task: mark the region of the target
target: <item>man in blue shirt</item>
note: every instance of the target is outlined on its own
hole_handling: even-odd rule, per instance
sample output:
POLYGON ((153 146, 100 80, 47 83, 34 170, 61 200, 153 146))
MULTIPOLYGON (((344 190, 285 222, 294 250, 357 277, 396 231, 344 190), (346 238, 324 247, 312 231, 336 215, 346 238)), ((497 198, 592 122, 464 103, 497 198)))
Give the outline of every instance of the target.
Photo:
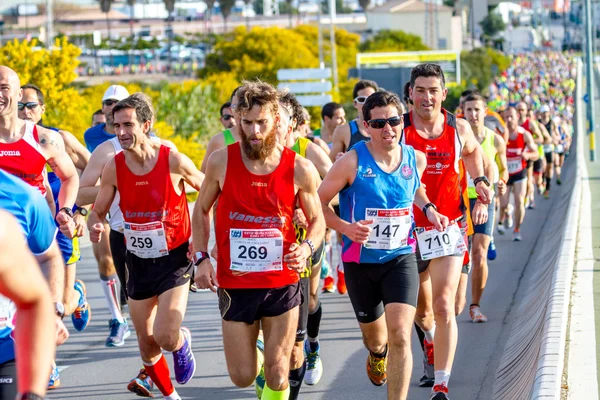
POLYGON ((112 109, 117 102, 126 98, 129 96, 127 89, 119 85, 112 85, 104 93, 102 101, 102 111, 106 118, 106 123, 97 125, 90 128, 84 133, 84 139, 86 146, 90 152, 93 152, 96 147, 107 140, 115 137, 113 124, 112 109))

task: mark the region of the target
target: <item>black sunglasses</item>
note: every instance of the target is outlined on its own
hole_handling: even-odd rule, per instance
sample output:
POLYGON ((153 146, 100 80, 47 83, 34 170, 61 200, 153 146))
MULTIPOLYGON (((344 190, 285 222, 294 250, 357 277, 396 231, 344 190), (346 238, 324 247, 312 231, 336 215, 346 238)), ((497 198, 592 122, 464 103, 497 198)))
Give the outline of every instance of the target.
POLYGON ((119 101, 115 100, 106 100, 102 102, 103 105, 109 107, 117 103, 119 101))
POLYGON ((223 114, 221 118, 225 120, 225 121, 229 121, 232 117, 233 119, 233 116, 229 114, 223 114))
POLYGON ((382 129, 385 127, 386 123, 390 125, 390 127, 394 127, 400 125, 403 121, 403 117, 397 116, 396 117, 392 117, 387 119, 374 119, 370 120, 367 122, 370 127, 374 129, 382 129))
POLYGON ((23 103, 19 102, 18 105, 18 110, 21 111, 25 108, 32 110, 38 106, 40 104, 36 102, 31 102, 23 103))

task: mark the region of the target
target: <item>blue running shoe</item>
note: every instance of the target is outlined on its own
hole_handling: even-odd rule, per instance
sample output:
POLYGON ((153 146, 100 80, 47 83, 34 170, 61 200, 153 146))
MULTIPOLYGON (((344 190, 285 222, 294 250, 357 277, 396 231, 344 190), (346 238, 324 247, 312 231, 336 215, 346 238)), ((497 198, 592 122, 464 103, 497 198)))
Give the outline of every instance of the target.
POLYGON ((488 249, 487 258, 490 260, 495 260, 497 256, 497 253, 495 244, 493 240, 492 240, 489 245, 488 249))
POLYGON ((260 367, 259 373, 255 379, 255 384, 254 382, 256 396, 260 400, 262 397, 263 392, 266 382, 266 378, 264 372, 264 344, 263 339, 260 335, 256 342, 258 363, 260 367))
POLYGON ((316 385, 320 380, 322 376, 323 372, 323 365, 319 354, 320 346, 318 341, 313 343, 309 342, 309 340, 305 340, 304 351, 307 362, 307 367, 304 379, 304 382, 308 385, 316 385))
POLYGON ((88 325, 90 321, 91 317, 91 310, 86 298, 86 291, 85 284, 80 280, 76 280, 74 285, 74 289, 79 292, 80 296, 79 302, 77 307, 71 316, 74 328, 78 331, 83 331, 88 325))
POLYGON ((131 332, 126 321, 121 323, 116 319, 110 319, 109 322, 109 327, 110 331, 109 335, 106 340, 105 345, 107 347, 120 347, 124 345, 125 339, 131 335, 131 332))
POLYGON ((50 390, 55 389, 61 385, 60 380, 58 368, 56 365, 54 365, 51 373, 47 389, 50 390))
POLYGON ((147 375, 146 370, 142 368, 139 373, 137 377, 131 380, 126 388, 131 392, 132 392, 141 397, 154 397, 152 393, 154 386, 152 379, 147 375))
POLYGON ((173 353, 174 365, 176 381, 180 384, 185 384, 191 380, 195 372, 196 364, 192 348, 192 341, 191 334, 188 328, 182 326, 181 331, 184 341, 182 347, 173 353))

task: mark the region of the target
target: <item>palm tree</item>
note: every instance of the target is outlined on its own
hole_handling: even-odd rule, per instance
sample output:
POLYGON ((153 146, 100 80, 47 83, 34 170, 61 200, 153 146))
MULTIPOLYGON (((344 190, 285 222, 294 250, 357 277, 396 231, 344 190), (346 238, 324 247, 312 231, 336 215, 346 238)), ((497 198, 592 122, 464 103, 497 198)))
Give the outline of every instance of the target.
POLYGON ((366 11, 370 4, 370 0, 359 0, 359 3, 364 13, 366 11))
POLYGON ((134 36, 133 30, 134 12, 134 8, 136 1, 137 0, 127 0, 127 4, 129 5, 130 9, 130 16, 129 20, 130 30, 130 41, 129 62, 130 68, 133 64, 133 58, 134 36))
POLYGON ((245 6, 246 6, 245 9, 246 18, 245 16, 246 22, 246 27, 248 31, 250 29, 249 22, 249 17, 248 13, 249 7, 253 2, 253 0, 244 0, 245 6))
MULTIPOLYGON (((209 18, 212 14, 212 11, 214 7, 216 0, 204 0, 207 7, 205 13, 204 17, 205 21, 205 27, 208 32, 208 22, 209 18)), ((212 30, 212 24, 211 26, 211 32, 212 30)))
POLYGON ((231 11, 235 4, 235 0, 220 0, 219 2, 222 15, 223 15, 224 21, 224 32, 228 31, 227 30, 227 18, 231 15, 231 11))
MULTIPOLYGON (((286 0, 286 2, 288 5, 288 11, 289 23, 289 27, 292 28, 293 23, 292 23, 293 5, 292 6, 293 0, 286 0)), ((277 1, 279 0, 275 0, 277 1)))
MULTIPOLYGON (((101 11, 105 13, 106 17, 107 32, 108 36, 108 40, 106 41, 110 42, 111 35, 109 17, 109 13, 111 8, 112 2, 112 0, 99 0, 100 2, 101 11)), ((112 49, 109 49, 110 61, 112 67, 113 63, 112 49)))
POLYGON ((169 48, 168 57, 168 70, 170 73, 172 63, 171 52, 173 32, 172 25, 173 14, 175 7, 175 0, 163 0, 168 14, 166 22, 167 22, 168 42, 168 50, 169 48))

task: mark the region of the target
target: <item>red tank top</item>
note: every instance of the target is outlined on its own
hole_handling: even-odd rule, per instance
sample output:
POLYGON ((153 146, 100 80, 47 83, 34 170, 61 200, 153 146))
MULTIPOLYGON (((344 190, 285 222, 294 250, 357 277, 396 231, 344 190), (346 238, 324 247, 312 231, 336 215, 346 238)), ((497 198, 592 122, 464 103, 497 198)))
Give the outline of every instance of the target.
POLYGON ((228 161, 224 184, 218 200, 215 228, 217 245, 219 250, 217 264, 217 280, 221 288, 276 288, 295 283, 299 280, 299 274, 287 267, 283 261, 283 256, 288 253, 290 245, 295 242, 295 232, 293 224, 293 213, 296 203, 294 180, 295 153, 288 148, 284 148, 279 164, 269 175, 256 175, 248 171, 242 159, 240 142, 227 146, 228 161))
POLYGON ((509 139, 506 152, 508 168, 509 175, 515 175, 527 168, 527 162, 522 156, 525 151, 526 146, 524 136, 525 129, 520 126, 517 130, 517 135, 515 139, 511 139, 509 134, 509 139))
MULTIPOLYGON (((405 123, 402 140, 406 144, 411 146, 427 155, 427 167, 421 179, 426 188, 426 192, 430 201, 435 204, 441 214, 447 216, 451 221, 462 217, 464 210, 463 195, 462 191, 467 189, 461 185, 460 168, 459 162, 462 148, 456 126, 456 117, 442 108, 445 119, 443 132, 438 138, 430 139, 421 137, 412 123, 412 113, 403 115, 405 123)), ((414 206, 415 223, 417 227, 428 227, 433 226, 424 215, 419 207, 414 206)))
POLYGON ((117 179, 117 188, 120 195, 119 207, 122 212, 125 223, 142 224, 153 222, 162 222, 168 250, 172 250, 189 241, 191 234, 190 218, 186 195, 184 190, 178 195, 174 189, 170 174, 169 159, 170 148, 161 144, 156 164, 150 172, 144 175, 136 175, 131 172, 126 163, 124 151, 119 153, 115 156, 117 179))
POLYGON ((520 125, 520 126, 524 128, 525 130, 530 131, 530 119, 526 119, 524 123, 520 125))
POLYGON ((39 141, 37 129, 36 125, 28 121, 25 121, 25 132, 22 138, 12 143, 0 143, 0 169, 20 178, 38 190, 43 196, 47 192, 44 183, 43 173, 47 160, 43 154, 39 141))

